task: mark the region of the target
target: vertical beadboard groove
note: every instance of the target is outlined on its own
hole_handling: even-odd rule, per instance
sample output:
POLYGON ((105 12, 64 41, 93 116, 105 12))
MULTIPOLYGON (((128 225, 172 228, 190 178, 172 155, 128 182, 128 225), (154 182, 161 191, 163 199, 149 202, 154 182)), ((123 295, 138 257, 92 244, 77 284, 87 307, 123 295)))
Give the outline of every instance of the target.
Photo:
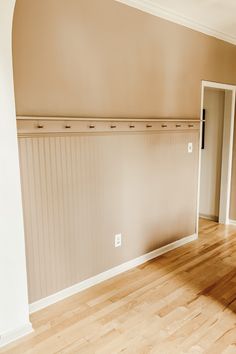
MULTIPOLYGON (((44 140, 44 155, 45 161, 44 159, 45 173, 45 187, 47 202, 47 210, 46 214, 47 220, 47 230, 49 249, 53 249, 55 250, 56 243, 55 242, 55 225, 54 221, 55 219, 53 215, 54 207, 53 203, 52 202, 53 188, 52 181, 53 181, 51 168, 51 159, 50 140, 52 139, 48 138, 50 139, 44 140), (48 174, 49 178, 46 178, 48 174)), ((50 259, 50 265, 52 275, 57 273, 57 268, 55 262, 55 257, 50 257, 49 253, 48 255, 48 259, 50 259)), ((50 291, 51 293, 55 287, 56 289, 57 285, 56 277, 51 277, 50 287, 50 291)))
POLYGON ((57 170, 58 172, 57 155, 57 144, 58 138, 50 138, 51 142, 51 151, 52 157, 51 155, 52 172, 52 176, 54 183, 53 182, 54 188, 54 195, 53 193, 52 198, 54 201, 54 217, 55 217, 53 221, 54 227, 54 232, 55 246, 54 253, 56 268, 57 270, 54 276, 56 279, 56 288, 60 287, 60 276, 61 272, 60 265, 60 260, 59 256, 60 252, 59 246, 61 242, 61 231, 62 233, 61 227, 58 227, 58 224, 56 226, 56 221, 57 219, 59 224, 60 217, 59 200, 60 200, 59 187, 58 175, 57 170))
MULTIPOLYGON (((30 287, 30 293, 33 292, 36 297, 38 293, 42 294, 42 286, 41 282, 42 276, 41 277, 42 270, 41 263, 41 256, 39 250, 40 244, 39 246, 40 241, 39 218, 37 214, 38 211, 36 207, 33 212, 33 205, 37 206, 38 201, 37 194, 38 189, 37 186, 34 162, 37 157, 33 150, 34 145, 37 140, 30 139, 28 143, 28 148, 26 154, 29 152, 28 167, 28 171, 32 175, 28 177, 31 184, 31 188, 29 192, 31 197, 29 208, 31 209, 32 223, 31 221, 32 229, 32 233, 29 233, 29 237, 33 238, 30 244, 33 250, 34 258, 29 260, 28 267, 30 267, 32 262, 34 262, 34 259, 37 259, 37 265, 35 262, 35 272, 38 276, 38 281, 34 283, 34 286, 30 287)), ((28 234, 27 229, 26 230, 26 235, 28 234)), ((31 294, 30 297, 31 299, 31 294)))
MULTIPOLYGON (((65 182, 60 183, 60 181, 58 181, 58 185, 60 186, 61 191, 58 192, 61 193, 61 211, 60 220, 62 233, 61 231, 62 248, 63 247, 61 251, 63 251, 61 259, 64 261, 62 266, 61 267, 61 271, 64 270, 64 274, 63 279, 67 279, 68 269, 68 262, 66 242, 66 236, 67 232, 66 227, 67 220, 65 212, 65 202, 64 198, 65 194, 65 182)), ((59 137, 58 140, 59 149, 58 152, 58 164, 59 168, 58 175, 59 176, 63 179, 64 158, 63 151, 64 146, 63 145, 63 137, 59 137)))
MULTIPOLYGON (((45 239, 45 235, 43 231, 43 226, 44 222, 43 217, 43 208, 39 208, 39 205, 43 205, 42 200, 42 191, 40 173, 41 175, 40 166, 40 148, 39 139, 32 139, 32 153, 33 167, 34 183, 35 181, 34 190, 36 191, 35 196, 36 198, 35 203, 38 203, 36 211, 36 218, 37 222, 35 231, 38 233, 37 256, 39 260, 39 264, 38 269, 40 273, 40 289, 41 293, 47 292, 47 287, 48 279, 46 276, 43 287, 42 283, 42 276, 45 272, 45 265, 44 267, 45 262, 44 255, 45 239)), ((33 208, 33 204, 32 202, 31 208, 33 208)))
MULTIPOLYGON (((67 171, 66 175, 66 179, 68 187, 67 187, 70 191, 70 193, 67 193, 67 209, 68 225, 67 230, 68 228, 69 238, 69 245, 68 249, 69 259, 74 259, 73 250, 74 246, 74 240, 73 219, 72 212, 68 210, 74 209, 73 208, 73 198, 70 197, 74 194, 73 191, 73 185, 71 184, 72 180, 72 174, 71 153, 71 147, 70 149, 71 140, 68 136, 64 141, 65 141, 65 145, 66 161, 66 167, 67 171)), ((71 263, 69 263, 70 267, 69 268, 70 272, 69 283, 72 284, 74 283, 73 270, 74 265, 71 263)))
MULTIPOLYGON (((71 219, 72 235, 71 252, 73 256, 74 259, 77 259, 75 250, 77 249, 76 240, 76 232, 77 228, 76 221, 77 218, 73 215, 77 209, 76 202, 76 197, 75 193, 72 193, 72 197, 71 200, 73 213, 71 215, 71 219)), ((72 184, 72 190, 79 190, 74 186, 76 186, 76 182, 75 171, 77 170, 75 161, 75 153, 76 149, 74 146, 74 136, 69 139, 70 148, 71 166, 71 179, 70 183, 72 184)), ((76 277, 74 272, 72 272, 71 284, 76 282, 76 277)), ((75 265, 76 269, 78 269, 78 264, 76 260, 75 265)))
POLYGON ((197 191, 198 141, 199 131, 183 132, 81 135, 65 136, 19 137, 19 144, 22 187, 30 302, 36 301, 125 262, 189 235, 194 234, 197 191), (114 237, 115 233, 123 233, 122 248, 114 249, 114 237), (187 144, 191 140, 194 145, 193 154, 187 154, 187 144))

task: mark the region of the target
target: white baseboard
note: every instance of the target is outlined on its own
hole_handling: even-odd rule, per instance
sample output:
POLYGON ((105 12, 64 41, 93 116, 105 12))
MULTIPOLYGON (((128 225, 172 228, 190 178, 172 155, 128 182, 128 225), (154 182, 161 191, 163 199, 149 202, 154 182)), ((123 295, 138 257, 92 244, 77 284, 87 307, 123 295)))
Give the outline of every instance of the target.
POLYGON ((33 313, 66 298, 100 283, 122 273, 140 265, 163 254, 182 246, 197 239, 197 234, 193 234, 193 235, 185 237, 181 239, 162 247, 155 250, 132 260, 110 269, 104 272, 92 277, 60 291, 45 298, 39 300, 30 304, 29 307, 30 313, 33 313))
POLYGON ((219 221, 219 217, 211 215, 203 214, 202 215, 200 212, 199 217, 204 219, 213 221, 218 222, 219 221))
POLYGON ((32 324, 30 322, 20 327, 4 333, 0 334, 0 348, 1 348, 22 337, 33 332, 32 324))
POLYGON ((234 225, 236 225, 236 220, 229 219, 229 224, 234 225))

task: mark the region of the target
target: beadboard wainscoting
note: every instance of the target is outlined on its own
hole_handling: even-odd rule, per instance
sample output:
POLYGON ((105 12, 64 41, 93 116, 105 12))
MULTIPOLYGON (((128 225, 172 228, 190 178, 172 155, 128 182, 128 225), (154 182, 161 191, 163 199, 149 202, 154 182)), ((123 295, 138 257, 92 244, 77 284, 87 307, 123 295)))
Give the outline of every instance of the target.
POLYGON ((198 234, 193 234, 159 248, 146 254, 131 260, 92 277, 71 286, 49 296, 41 299, 30 304, 29 309, 31 314, 36 312, 50 305, 67 298, 71 296, 103 282, 138 266, 162 255, 175 249, 185 245, 198 239, 198 234))
MULTIPOLYGON (((32 131, 32 121, 29 120, 29 126, 24 122, 24 132, 20 132, 23 122, 18 120, 20 162, 25 228, 29 294, 30 303, 36 302, 121 265, 188 236, 196 234, 197 185, 199 150, 199 122, 194 126, 188 122, 182 128, 180 123, 175 122, 175 128, 169 129, 164 125, 149 132, 145 121, 145 128, 135 131, 129 125, 124 131, 114 132, 107 132, 102 128, 95 133, 79 132, 68 133, 68 128, 62 133, 53 130, 50 124, 50 131, 42 132, 42 126, 38 135, 32 131), (114 240, 115 234, 122 234, 122 246, 115 249, 114 240), (193 144, 192 154, 188 152, 188 142, 193 144)), ((53 123, 58 127, 58 120, 53 123)))

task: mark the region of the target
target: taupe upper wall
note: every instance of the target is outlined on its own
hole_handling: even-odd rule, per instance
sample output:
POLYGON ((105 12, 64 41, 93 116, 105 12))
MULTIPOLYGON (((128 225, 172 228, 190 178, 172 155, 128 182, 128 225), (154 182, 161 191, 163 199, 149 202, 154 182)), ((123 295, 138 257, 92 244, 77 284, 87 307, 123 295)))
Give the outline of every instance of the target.
POLYGON ((17 0, 14 19, 13 38, 14 72, 17 114, 22 115, 104 117, 173 117, 194 118, 199 116, 200 106, 200 87, 201 79, 236 84, 236 47, 224 42, 148 14, 111 0, 17 0))

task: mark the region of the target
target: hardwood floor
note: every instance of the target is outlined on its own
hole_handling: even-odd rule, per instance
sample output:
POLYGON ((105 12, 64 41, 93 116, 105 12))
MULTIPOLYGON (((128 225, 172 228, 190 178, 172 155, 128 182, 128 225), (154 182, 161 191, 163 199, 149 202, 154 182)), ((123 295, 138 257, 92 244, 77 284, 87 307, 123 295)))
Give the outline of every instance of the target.
POLYGON ((90 289, 47 308, 32 315, 31 320, 35 329, 34 333, 0 351, 0 353, 17 354, 52 354, 97 353, 101 354, 130 353, 142 354, 147 353, 171 353, 175 354, 184 353, 196 354, 201 353, 216 354, 220 353, 229 354, 236 353, 236 226, 223 226, 211 221, 201 220, 199 240, 168 253, 156 259, 90 289))

